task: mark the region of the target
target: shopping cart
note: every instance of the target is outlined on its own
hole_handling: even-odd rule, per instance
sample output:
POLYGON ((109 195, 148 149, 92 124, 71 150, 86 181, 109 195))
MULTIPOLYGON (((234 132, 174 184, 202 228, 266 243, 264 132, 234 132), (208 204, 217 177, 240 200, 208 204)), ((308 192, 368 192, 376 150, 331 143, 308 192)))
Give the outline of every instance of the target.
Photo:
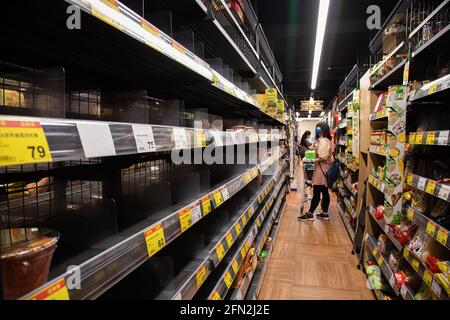
POLYGON ((308 189, 313 187, 312 182, 314 167, 314 161, 315 160, 303 158, 304 182, 304 188, 303 201, 301 207, 301 214, 305 213, 304 212, 305 203, 310 202, 312 199, 312 194, 308 193, 308 189))

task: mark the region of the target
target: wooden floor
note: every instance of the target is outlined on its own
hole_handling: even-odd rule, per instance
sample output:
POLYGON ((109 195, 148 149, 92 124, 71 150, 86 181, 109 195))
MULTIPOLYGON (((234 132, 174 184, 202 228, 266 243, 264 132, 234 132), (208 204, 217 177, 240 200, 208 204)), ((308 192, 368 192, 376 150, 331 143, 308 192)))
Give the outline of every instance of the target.
MULTIPOLYGON (((328 221, 301 222, 296 219, 300 211, 300 203, 303 199, 302 192, 291 192, 287 198, 287 204, 265 277, 259 299, 264 300, 373 300, 374 296, 367 286, 366 276, 356 268, 358 258, 350 253, 352 244, 337 210, 335 195, 331 196, 330 215, 332 220, 328 221)), ((309 203, 307 203, 305 211, 309 209, 309 203)), ((316 214, 321 209, 319 205, 316 214)))

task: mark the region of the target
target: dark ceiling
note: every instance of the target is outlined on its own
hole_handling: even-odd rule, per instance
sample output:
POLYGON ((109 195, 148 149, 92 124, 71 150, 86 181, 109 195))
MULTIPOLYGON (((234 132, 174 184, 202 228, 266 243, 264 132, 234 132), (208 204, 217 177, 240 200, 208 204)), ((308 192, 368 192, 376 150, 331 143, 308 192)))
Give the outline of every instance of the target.
MULTIPOLYGON (((309 99, 311 91, 310 87, 311 79, 319 4, 319 0, 283 0, 279 1, 267 0, 253 0, 253 4, 266 34, 273 49, 280 68, 284 77, 283 83, 285 93, 290 103, 294 103, 298 106, 300 100, 309 99)), ((367 16, 366 11, 370 5, 380 5, 383 23, 397 2, 393 0, 331 0, 329 15, 317 88, 315 94, 315 98, 324 100, 326 105, 337 93, 345 77, 357 62, 365 64, 369 64, 369 51, 368 47, 370 40, 378 30, 372 31, 366 27, 367 16)))

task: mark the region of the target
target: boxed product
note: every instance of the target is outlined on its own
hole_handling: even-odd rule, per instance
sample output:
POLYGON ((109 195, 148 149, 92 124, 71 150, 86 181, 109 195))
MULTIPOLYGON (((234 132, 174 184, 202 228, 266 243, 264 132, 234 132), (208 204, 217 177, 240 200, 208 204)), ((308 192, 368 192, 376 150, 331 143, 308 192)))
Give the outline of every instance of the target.
POLYGON ((272 106, 276 106, 276 105, 278 101, 278 94, 276 89, 274 88, 269 88, 265 90, 266 100, 269 107, 272 106))

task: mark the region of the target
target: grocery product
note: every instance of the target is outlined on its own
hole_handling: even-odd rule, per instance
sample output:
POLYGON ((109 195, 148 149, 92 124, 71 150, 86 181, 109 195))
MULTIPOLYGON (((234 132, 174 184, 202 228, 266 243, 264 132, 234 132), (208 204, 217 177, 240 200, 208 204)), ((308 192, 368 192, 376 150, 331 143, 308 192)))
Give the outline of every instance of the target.
POLYGON ((49 271, 53 256, 59 237, 58 233, 48 229, 29 228, 27 229, 6 229, 0 230, 1 242, 0 258, 1 280, 1 284, 4 298, 8 300, 12 299, 16 299, 46 283, 48 280, 49 271))

